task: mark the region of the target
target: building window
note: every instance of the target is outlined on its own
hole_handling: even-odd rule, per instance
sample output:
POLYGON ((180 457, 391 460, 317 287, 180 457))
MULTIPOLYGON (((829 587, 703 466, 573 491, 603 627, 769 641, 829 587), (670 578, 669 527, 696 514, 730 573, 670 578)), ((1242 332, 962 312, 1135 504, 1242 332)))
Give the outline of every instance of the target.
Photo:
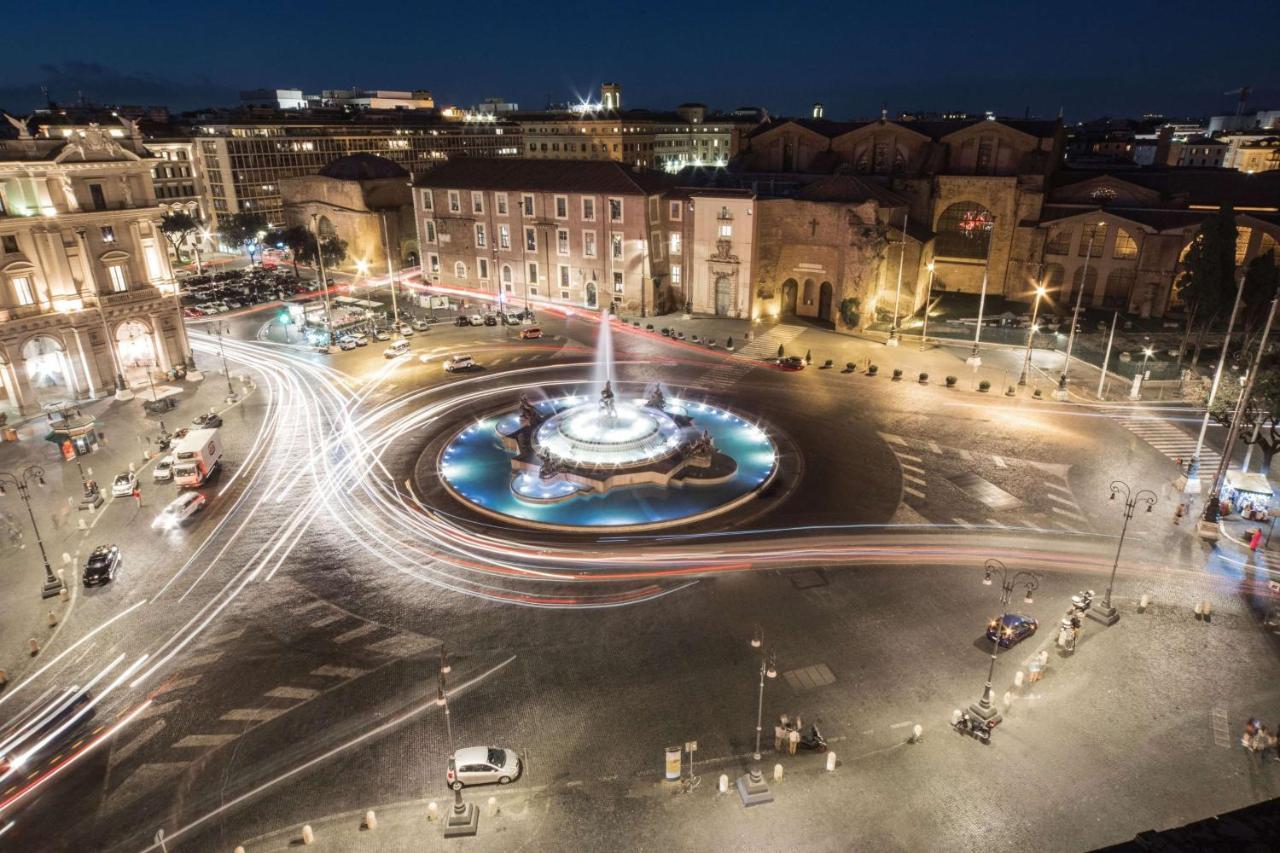
POLYGON ((1072 231, 1067 228, 1060 228, 1051 232, 1050 237, 1046 245, 1046 254, 1063 255, 1069 254, 1072 235, 1072 231))
POLYGON ((422 206, 424 210, 429 212, 434 210, 432 194, 431 190, 427 189, 422 191, 422 206))
POLYGON ((478 257, 476 261, 477 277, 481 280, 488 280, 489 274, 488 260, 486 258, 478 257))
POLYGON ((566 288, 570 286, 570 266, 562 264, 558 266, 558 273, 559 283, 562 288, 566 288))
POLYGON ((501 224, 498 226, 499 246, 500 250, 510 250, 510 227, 506 224, 501 224))
POLYGON ((511 266, 504 263, 501 268, 501 279, 504 285, 506 285, 508 290, 510 290, 513 279, 513 274, 511 266))
POLYGON ((672 221, 681 221, 682 211, 682 202, 678 200, 672 200, 669 205, 669 219, 672 221))
POLYGON ((534 196, 530 194, 522 194, 521 200, 522 210, 523 217, 532 218, 534 215, 534 196))
POLYGON ((437 240, 435 222, 431 219, 427 219, 425 223, 426 242, 434 244, 437 240))
POLYGON ((486 245, 486 236, 484 223, 475 223, 475 246, 479 248, 484 248, 486 245))
POLYGON ((656 222, 658 218, 658 204, 659 200, 657 196, 653 196, 649 198, 649 215, 650 219, 656 222))
POLYGON ((1113 253, 1113 259, 1132 259, 1137 257, 1138 253, 1138 247, 1136 241, 1126 230, 1118 228, 1113 253))
POLYGON ((508 215, 508 198, 506 193, 495 193, 495 204, 497 215, 504 216, 508 215))
POLYGON ((93 208, 98 211, 107 210, 107 205, 101 184, 90 184, 89 186, 93 208))
POLYGON ((620 198, 609 198, 608 202, 609 206, 609 217, 611 222, 620 223, 623 221, 623 200, 620 198))
POLYGON ((718 232, 720 239, 731 239, 732 235, 732 225, 728 223, 723 223, 719 225, 718 232))
POLYGON ((669 251, 671 255, 676 255, 681 254, 681 236, 680 232, 671 232, 669 235, 669 251))
POLYGON ((655 259, 660 259, 663 257, 662 250, 663 244, 661 240, 660 232, 654 230, 651 234, 651 250, 655 259))
POLYGON ((113 226, 101 226, 100 229, 101 239, 103 243, 115 243, 115 238, 113 226))
POLYGON ((484 215, 484 206, 483 193, 474 191, 471 193, 472 201, 472 210, 473 214, 484 215))
POLYGON ((616 270, 613 274, 613 289, 615 293, 622 293, 624 288, 623 273, 616 270))
POLYGON ((558 219, 564 219, 568 218, 568 201, 567 196, 555 196, 554 202, 555 206, 555 217, 558 219))
POLYGON ((592 230, 587 230, 582 232, 583 246, 583 253, 584 257, 593 258, 597 257, 596 246, 596 232, 592 230))
POLYGON ((570 253, 570 248, 569 231, 566 229, 557 229, 557 254, 563 256, 568 256, 570 253))
POLYGON ((16 235, 3 235, 0 239, 0 249, 9 254, 18 253, 19 249, 16 235))
POLYGON ((941 257, 982 260, 987 257, 994 218, 984 207, 973 202, 959 202, 946 208, 939 218, 935 243, 935 255, 941 257))
POLYGON ((680 264, 671 264, 671 283, 674 285, 678 285, 682 283, 682 269, 680 264))
POLYGON ((455 263, 455 276, 460 279, 467 279, 467 269, 465 263, 459 261, 455 263))
POLYGON ((531 227, 525 227, 525 247, 527 251, 537 251, 537 233, 535 228, 531 227))
POLYGON ((613 259, 623 259, 623 249, 624 245, 623 234, 614 231, 611 235, 611 252, 613 259))
POLYGON ((113 264, 106 267, 110 283, 110 288, 112 292, 122 292, 128 290, 128 279, 124 264, 113 264))
MULTIPOLYGON (((535 262, 528 262, 527 283, 531 285, 535 285, 539 282, 538 268, 538 264, 535 262)), ((532 292, 536 293, 536 290, 532 292)))
POLYGON ((590 222, 595 220, 595 213, 594 198, 590 197, 585 197, 581 199, 582 209, 582 220, 590 222))
POLYGON ((461 211, 460 193, 455 190, 450 190, 448 193, 449 211, 452 213, 460 213, 461 211))
POLYGON ((1107 234, 1107 227, 1105 222, 1085 224, 1080 240, 1077 253, 1081 258, 1087 255, 1091 258, 1101 258, 1107 234))
POLYGON ((15 302, 18 306, 26 306, 35 304, 35 294, 30 276, 17 276, 11 279, 15 302))
POLYGON ((430 274, 439 274, 440 270, 440 260, 438 254, 432 253, 428 255, 428 266, 430 274))

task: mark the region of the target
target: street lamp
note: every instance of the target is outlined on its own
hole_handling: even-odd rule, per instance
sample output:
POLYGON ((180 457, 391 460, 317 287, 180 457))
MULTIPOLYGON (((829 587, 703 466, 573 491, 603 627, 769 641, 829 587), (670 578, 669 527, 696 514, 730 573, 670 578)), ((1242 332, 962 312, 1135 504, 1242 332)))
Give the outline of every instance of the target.
POLYGON ((325 343, 327 352, 333 352, 333 323, 324 264, 321 238, 318 226, 318 214, 312 212, 311 216, 313 233, 315 241, 317 267, 319 276, 319 282, 326 314, 326 328, 325 343))
POLYGON ((984 565, 983 585, 991 586, 996 572, 1001 578, 1001 608, 997 620, 988 675, 981 699, 969 709, 970 713, 985 722, 999 722, 1000 715, 993 701, 993 683, 1001 633, 1004 626, 1004 609, 1010 601, 1011 595, 1015 588, 1020 585, 1024 587, 1024 603, 1029 604, 1033 603, 1033 591, 1039 586, 1039 577, 1030 571, 1019 571, 1011 575, 1003 562, 997 559, 987 559, 984 565))
POLYGON ((1037 323, 1038 311, 1041 299, 1047 294, 1044 285, 1038 285, 1035 290, 1036 295, 1033 307, 1033 314, 1031 320, 1022 370, 1018 382, 1020 386, 1026 386, 1031 359, 1034 335, 1037 330, 1037 323))
POLYGON ((904 211, 902 236, 899 242, 900 248, 900 260, 895 297, 894 313, 888 340, 886 342, 886 346, 899 346, 899 316, 902 281, 905 264, 905 251, 906 237, 907 213, 904 211))
POLYGON ((751 642, 751 647, 761 651, 758 705, 755 748, 752 757, 757 762, 761 760, 761 742, 763 695, 766 678, 775 678, 777 674, 774 654, 765 651, 763 629, 757 626, 751 642))
POLYGON ((235 402, 236 396, 232 384, 223 346, 223 336, 231 331, 229 325, 224 321, 220 321, 209 327, 209 334, 217 334, 220 355, 228 390, 227 402, 235 402))
POLYGON ((931 261, 927 263, 928 277, 927 294, 924 309, 920 349, 922 352, 926 350, 927 332, 927 328, 932 288, 934 277, 935 263, 931 261))
POLYGON ((1118 493, 1124 495, 1124 520, 1106 592, 1101 606, 1094 606, 1089 609, 1088 616, 1106 625, 1111 625, 1119 620, 1119 615, 1111 603, 1111 597, 1119 560, 1129 522, 1133 517, 1136 506, 1140 503, 1144 503, 1149 514, 1158 498, 1151 490, 1144 489, 1134 492, 1127 483, 1118 480, 1112 482, 1110 486, 1111 495, 1110 500, 1114 501, 1118 493))
POLYGON ((59 595, 62 585, 52 571, 30 501, 29 487, 33 479, 39 487, 45 486, 44 469, 38 465, 30 465, 16 473, 0 471, 0 497, 7 494, 6 485, 16 488, 27 509, 39 548, 45 571, 45 581, 40 595, 45 599, 59 595))
POLYGON ((1072 315, 1072 323, 1069 335, 1067 348, 1058 386, 1054 393, 1055 399, 1066 400, 1068 396, 1067 386, 1069 369, 1079 315, 1082 305, 1083 294, 1088 284, 1089 261, 1092 255, 1092 248, 1099 229, 1105 226, 1106 222, 1100 221, 1090 232, 1088 245, 1081 275, 1080 286, 1077 292, 1072 315))

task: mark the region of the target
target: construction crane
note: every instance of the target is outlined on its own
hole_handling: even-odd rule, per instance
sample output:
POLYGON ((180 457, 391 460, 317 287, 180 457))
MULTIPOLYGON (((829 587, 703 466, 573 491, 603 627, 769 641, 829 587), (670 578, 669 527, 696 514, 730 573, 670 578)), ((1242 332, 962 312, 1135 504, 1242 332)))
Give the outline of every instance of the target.
POLYGON ((1251 86, 1242 86, 1242 87, 1225 92, 1224 95, 1238 95, 1236 114, 1237 117, 1242 115, 1249 95, 1251 90, 1251 86))

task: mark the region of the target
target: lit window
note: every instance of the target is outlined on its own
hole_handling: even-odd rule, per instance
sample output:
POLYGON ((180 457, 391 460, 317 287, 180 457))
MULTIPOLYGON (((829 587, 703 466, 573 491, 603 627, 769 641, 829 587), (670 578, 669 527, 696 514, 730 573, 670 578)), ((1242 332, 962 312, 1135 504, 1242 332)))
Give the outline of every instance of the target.
POLYGON ((732 225, 728 223, 724 223, 719 226, 718 233, 720 238, 725 239, 730 239, 732 236, 732 225))
POLYGON ((1118 259, 1132 259, 1137 257, 1138 253, 1138 247, 1136 242, 1132 236, 1126 231, 1118 228, 1115 243, 1113 254, 1113 258, 1118 259))
POLYGON ((505 216, 508 215, 508 199, 506 193, 495 193, 495 203, 497 214, 501 216, 505 216))
POLYGON ((508 285, 508 289, 513 280, 513 275, 511 267, 505 263, 501 268, 501 279, 504 284, 508 285))
POLYGON ((1060 228, 1052 231, 1046 246, 1046 253, 1057 255, 1065 255, 1069 253, 1072 234, 1072 230, 1067 228, 1060 228))
POLYGON ((461 213, 461 208, 460 195, 458 191, 450 190, 448 193, 449 211, 453 213, 461 213))
POLYGON ((475 223, 475 245, 479 248, 484 248, 486 245, 486 236, 484 223, 475 223))
POLYGON ((615 232, 611 234, 611 254, 614 259, 623 259, 623 247, 624 245, 622 233, 615 232))
POLYGON ((675 255, 681 254, 681 234, 678 232, 673 232, 669 234, 669 248, 670 254, 675 255))
POLYGON ((115 241, 114 228, 111 226, 101 226, 100 231, 102 243, 114 243, 115 241))
POLYGON ((1081 258, 1087 255, 1092 258, 1097 258, 1101 257, 1107 234, 1107 227, 1105 222, 1085 224, 1080 240, 1077 253, 1081 258))
POLYGON ((669 218, 673 221, 680 221, 682 213, 682 204, 679 200, 670 201, 669 208, 669 218))
POLYGON ((11 281, 15 301, 17 305, 24 306, 35 304, 35 296, 31 278, 28 276, 15 276, 11 281))
POLYGON ((433 202, 431 190, 427 189, 422 191, 422 206, 425 211, 434 211, 433 202))
POLYGON ((437 254, 431 253, 428 257, 429 271, 433 274, 438 274, 440 271, 440 260, 437 254))
POLYGON ((472 208, 473 214, 483 214, 484 210, 483 193, 472 191, 472 208))
POLYGON ((979 260, 986 259, 994 217, 985 208, 973 202, 959 202, 946 208, 939 218, 935 243, 935 256, 979 260))
POLYGON ((114 292, 122 292, 128 290, 128 279, 124 264, 111 264, 107 268, 111 289, 114 292))
POLYGON ((622 293, 624 288, 623 276, 622 272, 615 271, 613 274, 613 289, 615 293, 622 293))
POLYGON ((609 204, 609 213, 610 221, 619 223, 623 221, 623 200, 620 198, 610 198, 608 202, 609 204))
POLYGON ((534 197, 530 194, 523 194, 521 200, 523 217, 534 217, 534 197))
POLYGON ((504 224, 500 224, 498 227, 499 231, 499 248, 503 250, 510 250, 510 229, 508 225, 504 224))
POLYGON ((565 229, 557 229, 557 254, 563 256, 568 256, 570 253, 569 230, 565 229))
POLYGON ((467 279, 467 269, 465 263, 459 261, 455 263, 455 276, 460 279, 467 279))
POLYGON ((585 221, 595 221, 595 215, 594 198, 588 197, 582 198, 582 219, 585 221))
POLYGON ((680 264, 671 264, 671 283, 674 285, 678 285, 682 283, 682 269, 680 264))
POLYGON ((583 253, 584 257, 592 258, 596 257, 596 231, 583 231, 583 253))
POLYGON ((537 251, 537 236, 536 229, 532 227, 525 227, 525 246, 527 251, 537 251))

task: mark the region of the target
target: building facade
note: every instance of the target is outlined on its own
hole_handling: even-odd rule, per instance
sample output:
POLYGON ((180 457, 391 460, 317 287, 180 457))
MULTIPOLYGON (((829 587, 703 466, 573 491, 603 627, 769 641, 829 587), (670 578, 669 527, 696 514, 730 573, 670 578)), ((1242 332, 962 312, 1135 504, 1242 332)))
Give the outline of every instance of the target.
POLYGON ((91 398, 147 382, 148 372, 190 363, 190 351, 163 237, 157 227, 163 211, 154 194, 152 174, 157 160, 146 148, 135 123, 109 128, 95 124, 44 127, 34 136, 20 119, 8 119, 17 137, 0 141, 0 411, 20 415, 38 412, 43 405, 91 398))

